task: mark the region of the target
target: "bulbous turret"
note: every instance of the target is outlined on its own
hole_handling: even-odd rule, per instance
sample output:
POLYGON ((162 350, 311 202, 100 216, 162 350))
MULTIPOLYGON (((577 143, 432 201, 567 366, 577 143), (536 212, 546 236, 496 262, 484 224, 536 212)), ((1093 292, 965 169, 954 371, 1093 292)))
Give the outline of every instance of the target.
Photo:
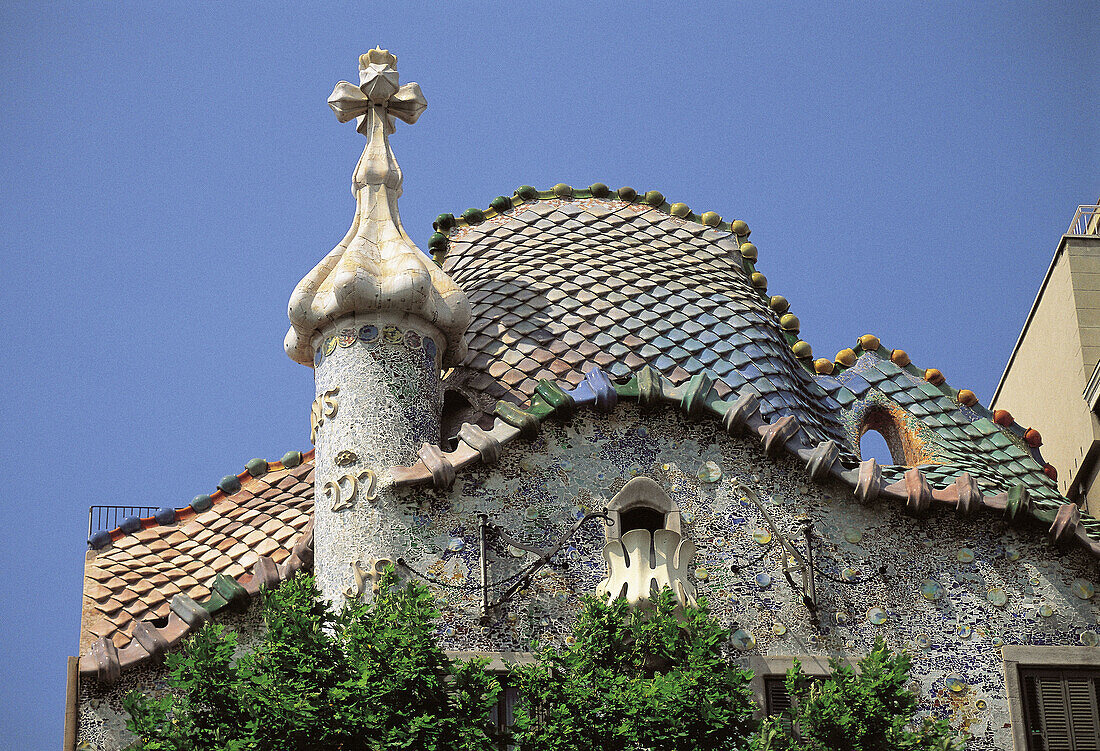
POLYGON ((346 237, 298 284, 290 299, 288 315, 292 324, 284 343, 287 354, 297 362, 312 366, 323 343, 320 333, 332 323, 347 316, 380 312, 411 315, 433 326, 441 335, 443 363, 459 362, 466 353, 464 334, 470 320, 470 306, 462 290, 412 242, 403 228, 398 212, 398 199, 402 191, 402 174, 387 140, 397 118, 413 124, 427 106, 418 84, 398 85, 395 57, 386 50, 376 49, 360 57, 360 85, 339 81, 328 101, 341 123, 356 118, 358 130, 369 138, 352 179, 357 211, 346 237))

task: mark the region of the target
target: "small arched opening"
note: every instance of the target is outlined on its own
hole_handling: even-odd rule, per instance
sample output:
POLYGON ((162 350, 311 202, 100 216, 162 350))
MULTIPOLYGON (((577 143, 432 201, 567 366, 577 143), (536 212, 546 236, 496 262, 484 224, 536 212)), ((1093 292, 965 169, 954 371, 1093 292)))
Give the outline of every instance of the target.
POLYGON ((644 529, 652 533, 664 528, 680 534, 680 513, 674 503, 664 490, 650 477, 640 476, 630 480, 609 502, 607 508, 612 523, 606 530, 607 540, 621 539, 622 535, 633 529, 644 529))
POLYGON ((620 523, 623 534, 635 529, 647 529, 651 534, 657 530, 665 528, 665 514, 655 508, 648 506, 635 506, 620 513, 620 523))
POLYGON ((475 422, 478 415, 473 403, 463 392, 455 388, 447 388, 444 392, 441 412, 440 427, 441 445, 448 450, 452 450, 457 440, 456 436, 464 422, 475 422))
POLYGON ((860 436, 859 449, 861 461, 873 458, 879 463, 907 466, 914 466, 921 463, 919 442, 907 431, 900 427, 896 418, 889 410, 881 407, 873 407, 865 413, 860 425, 860 436))

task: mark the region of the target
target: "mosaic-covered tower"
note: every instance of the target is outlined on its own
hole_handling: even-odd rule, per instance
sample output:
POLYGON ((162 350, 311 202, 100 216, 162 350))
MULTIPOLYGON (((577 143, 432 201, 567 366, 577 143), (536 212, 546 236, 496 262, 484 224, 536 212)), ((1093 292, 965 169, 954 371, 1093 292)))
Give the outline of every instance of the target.
POLYGON ((466 354, 464 336, 471 312, 464 293, 412 243, 397 214, 403 176, 387 141, 397 118, 413 124, 427 106, 418 83, 399 86, 395 55, 376 48, 360 58, 360 84, 340 81, 328 101, 341 123, 354 118, 368 142, 354 172, 355 217, 345 238, 297 285, 289 304, 290 327, 284 345, 289 357, 315 369, 316 395, 311 414, 311 438, 316 447, 314 536, 316 576, 325 597, 334 601, 363 592, 363 573, 375 559, 393 554, 393 544, 385 538, 389 525, 380 522, 387 504, 388 467, 410 463, 439 443, 440 364, 457 362, 466 354))

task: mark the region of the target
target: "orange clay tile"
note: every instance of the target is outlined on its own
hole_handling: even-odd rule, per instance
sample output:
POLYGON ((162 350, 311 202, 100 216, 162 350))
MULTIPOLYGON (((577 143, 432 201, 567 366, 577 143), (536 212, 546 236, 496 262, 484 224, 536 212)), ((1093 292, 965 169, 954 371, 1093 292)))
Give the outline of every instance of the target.
POLYGON ((133 626, 142 619, 167 617, 172 596, 181 592, 199 601, 209 597, 213 579, 219 574, 241 578, 260 555, 268 555, 279 563, 290 557, 290 548, 310 521, 313 496, 312 455, 307 453, 301 465, 290 469, 273 462, 268 473, 256 479, 244 472, 241 491, 228 497, 219 492, 212 494, 214 507, 200 514, 180 513, 181 521, 171 526, 150 525, 132 534, 112 533, 114 540, 109 547, 95 552, 86 564, 81 641, 82 655, 99 637, 106 637, 121 648, 130 643, 133 626))

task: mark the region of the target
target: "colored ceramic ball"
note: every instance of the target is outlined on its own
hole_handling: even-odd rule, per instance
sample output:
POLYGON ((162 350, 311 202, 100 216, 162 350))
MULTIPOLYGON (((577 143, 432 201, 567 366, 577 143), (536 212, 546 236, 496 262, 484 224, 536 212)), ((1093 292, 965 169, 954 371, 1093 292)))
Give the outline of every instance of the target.
POLYGON ((792 313, 785 313, 780 319, 780 325, 783 330, 796 333, 800 330, 800 320, 792 313))
POLYGON ((993 421, 997 424, 1006 427, 1010 426, 1014 423, 1014 419, 1009 411, 1001 409, 994 411, 993 416, 994 414, 993 421))
POLYGON ((690 208, 686 203, 678 202, 671 205, 669 210, 671 215, 681 218, 686 218, 691 212, 690 208))
POLYGON ((807 359, 812 357, 812 348, 810 344, 804 341, 799 341, 792 345, 792 350, 797 358, 802 359, 807 359))
POLYGON ((934 368, 930 368, 925 371, 924 377, 926 381, 934 385, 939 385, 943 383, 945 379, 941 371, 934 368))
POLYGON ((592 196, 598 198, 604 198, 608 196, 610 192, 609 187, 605 184, 597 182, 589 186, 589 191, 592 196))
POLYGON ((978 399, 976 395, 973 391, 966 389, 958 391, 957 398, 958 402, 966 406, 972 406, 978 403, 978 399))
POLYGON ((750 231, 747 223, 742 220, 736 220, 731 223, 731 231, 738 236, 743 237, 748 235, 750 231))
POLYGON ((702 214, 701 219, 702 223, 707 226, 712 227, 718 226, 721 222, 721 216, 717 213, 712 211, 708 211, 702 214))
POLYGON ((789 303, 785 297, 777 295, 771 297, 769 301, 769 307, 778 314, 786 313, 789 309, 789 303))
POLYGON ((552 188, 552 191, 556 196, 565 198, 573 196, 573 188, 567 184, 559 183, 552 188))
POLYGON ((896 349, 891 352, 890 360, 900 367, 905 367, 909 365, 911 361, 907 353, 904 350, 896 349))
POLYGON ((1030 427, 1025 433, 1024 438, 1025 442, 1032 448, 1037 448, 1042 445, 1042 438, 1040 432, 1030 427))
POLYGON ((814 369, 816 373, 824 375, 831 375, 835 368, 834 363, 826 358, 820 358, 814 361, 814 369))
POLYGON ((865 350, 863 351, 873 352, 878 350, 880 346, 880 342, 877 336, 866 334, 858 338, 860 346, 865 350))
POLYGON ((499 214, 506 211, 512 207, 512 203, 511 199, 505 196, 499 196, 490 201, 490 207, 499 214))
POLYGON ((857 357, 853 349, 847 348, 838 352, 835 358, 836 362, 846 367, 850 367, 855 364, 857 357))
POLYGON ((743 257, 754 262, 758 259, 758 248, 752 243, 742 243, 739 249, 743 257))

